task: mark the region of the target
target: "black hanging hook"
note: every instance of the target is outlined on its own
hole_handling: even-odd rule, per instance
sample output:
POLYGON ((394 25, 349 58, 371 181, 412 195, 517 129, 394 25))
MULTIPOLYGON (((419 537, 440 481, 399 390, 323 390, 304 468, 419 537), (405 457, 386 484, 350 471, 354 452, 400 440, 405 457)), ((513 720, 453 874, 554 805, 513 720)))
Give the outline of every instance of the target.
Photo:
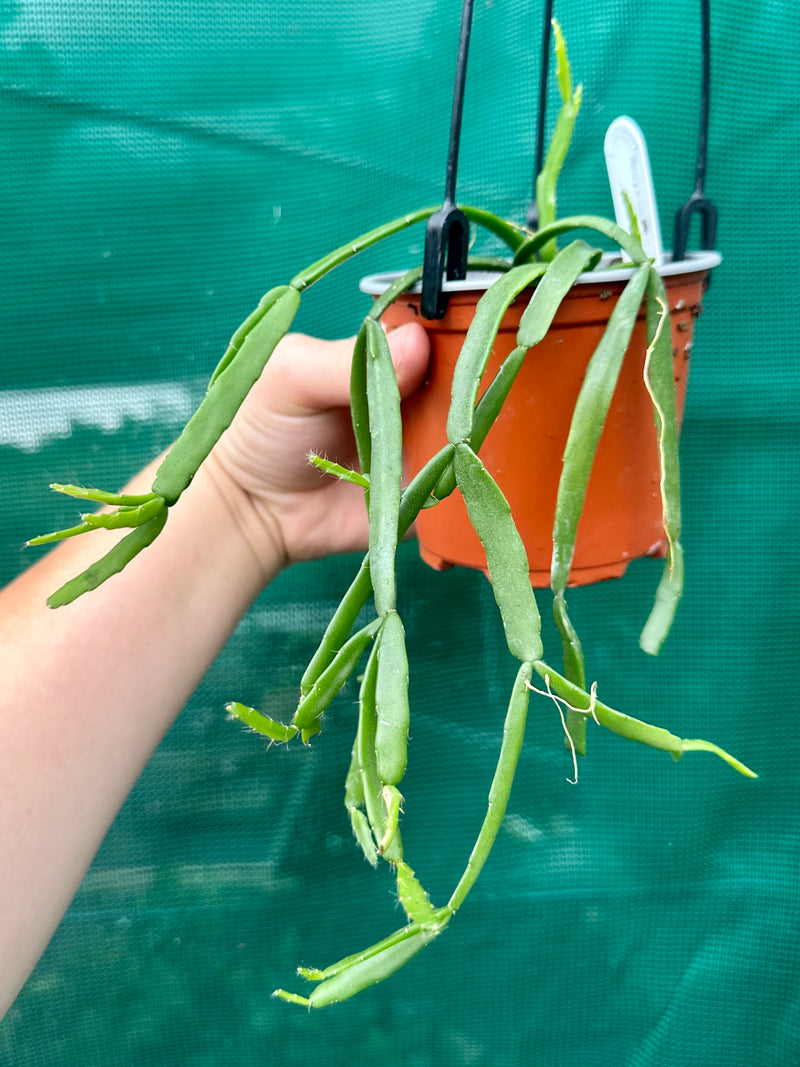
POLYGON ((673 261, 682 261, 685 257, 690 223, 693 214, 701 214, 701 235, 703 250, 713 250, 715 242, 718 210, 704 192, 707 158, 710 97, 710 0, 701 0, 701 37, 702 59, 700 112, 695 188, 689 199, 676 213, 673 246, 673 261))
POLYGON ((426 319, 439 319, 445 314, 448 297, 442 291, 442 278, 445 273, 448 280, 466 278, 469 241, 469 223, 465 214, 456 207, 455 194, 464 90, 474 0, 463 0, 458 58, 452 108, 450 138, 447 166, 445 196, 443 206, 430 217, 427 225, 423 271, 421 302, 421 314, 426 319))

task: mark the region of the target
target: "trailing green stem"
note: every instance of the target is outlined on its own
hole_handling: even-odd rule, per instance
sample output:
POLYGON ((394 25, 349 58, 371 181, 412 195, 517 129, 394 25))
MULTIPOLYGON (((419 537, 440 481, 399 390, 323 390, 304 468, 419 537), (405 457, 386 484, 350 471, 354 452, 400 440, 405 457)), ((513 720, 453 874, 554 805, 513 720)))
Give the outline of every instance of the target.
POLYGON ((475 406, 480 382, 488 361, 499 326, 506 311, 516 297, 546 270, 545 265, 538 263, 528 263, 512 269, 500 277, 483 295, 479 301, 453 373, 452 401, 447 421, 447 437, 453 443, 468 441, 472 430, 475 406))
POLYGON ((366 381, 369 410, 370 451, 371 455, 369 501, 369 550, 376 611, 381 616, 394 609, 396 596, 395 555, 397 546, 402 472, 402 429, 399 392, 387 338, 382 328, 375 320, 368 318, 366 322, 366 381))
MULTIPOLYGON (((585 661, 581 642, 568 614, 564 593, 553 596, 553 616, 562 644, 562 655, 565 677, 584 691, 586 687, 585 661)), ((577 755, 586 756, 587 717, 567 707, 564 720, 567 736, 564 741, 577 755)))
POLYGON ((301 292, 315 283, 332 270, 361 252, 397 233, 427 219, 438 209, 439 205, 418 210, 390 221, 363 234, 318 260, 295 276, 289 284, 295 289, 301 292))
MULTIPOLYGON (((305 696, 345 642, 372 592, 372 583, 369 554, 366 554, 354 579, 340 602, 325 631, 318 647, 304 673, 300 685, 300 693, 305 696)), ((398 531, 398 540, 405 536, 451 460, 454 446, 447 444, 417 474, 403 492, 400 505, 398 531)))
POLYGON ((229 702, 225 709, 229 715, 259 734, 277 742, 288 742, 298 734, 297 726, 283 724, 246 705, 239 702, 229 702))
POLYGON ((468 205, 459 205, 460 210, 466 215, 468 219, 501 239, 513 252, 522 245, 529 235, 530 231, 510 221, 502 219, 494 213, 468 205))
POLYGON ((542 655, 539 612, 530 582, 527 556, 508 504, 499 487, 480 460, 467 444, 456 446, 455 461, 456 480, 464 499, 471 523, 484 548, 492 589, 501 616, 509 652, 524 663, 538 658, 542 655))
POLYGON ((163 528, 168 514, 166 506, 162 506, 156 515, 124 537, 103 557, 90 565, 86 570, 66 583, 48 598, 47 603, 50 608, 64 607, 86 592, 96 589, 109 578, 122 571, 135 556, 154 541, 163 528))
POLYGON ((731 766, 745 776, 755 778, 756 774, 741 762, 711 742, 697 739, 685 740, 660 727, 652 725, 615 710, 597 699, 595 694, 587 692, 554 670, 544 661, 533 662, 533 668, 546 683, 551 693, 576 710, 590 716, 601 726, 622 737, 671 754, 678 761, 686 751, 706 751, 716 754, 731 766))
POLYGON ((449 901, 447 906, 453 913, 459 908, 474 884, 490 853, 504 817, 524 739, 530 691, 528 684, 531 677, 532 664, 524 661, 518 671, 511 695, 504 725, 500 754, 489 792, 487 812, 464 872, 449 901))
POLYGON ((421 266, 408 271, 393 282, 384 292, 377 296, 368 315, 370 319, 379 320, 388 308, 403 294, 419 283, 423 274, 423 269, 421 266))
POLYGON ((377 699, 379 639, 371 650, 362 679, 359 694, 359 720, 353 752, 353 762, 361 781, 361 794, 368 822, 380 854, 391 862, 402 858, 402 844, 399 831, 395 831, 387 839, 387 813, 382 794, 382 783, 378 768, 378 754, 376 740, 378 721, 377 699))
POLYGON ((300 293, 290 286, 280 286, 270 291, 259 306, 259 314, 228 358, 224 357, 224 366, 216 372, 202 401, 165 457, 156 474, 152 489, 170 505, 174 504, 189 484, 219 438, 231 422, 255 382, 259 377, 279 341, 284 337, 299 307, 300 293))
MULTIPOLYGON (((558 85, 562 102, 542 170, 537 177, 535 189, 538 224, 541 229, 556 220, 556 189, 561 170, 569 148, 577 115, 581 105, 582 89, 581 85, 573 92, 571 74, 563 34, 557 21, 553 20, 558 85)), ((542 244, 540 253, 542 260, 552 260, 556 251, 555 239, 542 244)))
POLYGON ((272 995, 284 1000, 312 1008, 319 1008, 348 999, 364 989, 385 979, 405 965, 412 957, 440 934, 451 918, 451 912, 446 908, 435 911, 435 921, 423 924, 411 923, 362 952, 346 957, 323 971, 300 967, 299 974, 308 980, 321 982, 307 998, 278 988, 272 995))
POLYGON ((321 716, 353 672, 359 659, 380 628, 380 619, 375 619, 358 631, 337 650, 326 667, 310 687, 307 694, 303 695, 293 718, 293 725, 298 729, 307 729, 321 716))
POLYGON ((636 269, 615 306, 603 335, 588 364, 573 414, 564 454, 563 467, 558 489, 553 535, 553 553, 551 571, 551 585, 556 596, 564 596, 573 557, 578 523, 583 509, 587 487, 597 448, 622 364, 640 309, 650 267, 646 264, 636 269))
POLYGON ((618 246, 629 255, 635 266, 649 261, 641 245, 635 238, 616 223, 599 216, 589 215, 577 215, 564 218, 544 227, 518 247, 514 256, 514 265, 528 262, 547 242, 571 231, 586 229, 599 233, 618 246))
POLYGON ((679 540, 681 531, 680 479, 678 455, 679 430, 678 425, 670 315, 663 281, 655 268, 651 267, 648 278, 647 297, 647 323, 648 345, 644 369, 644 380, 653 404, 658 443, 663 526, 667 540, 667 553, 662 577, 658 587, 653 607, 640 637, 640 647, 649 654, 657 655, 670 630, 683 590, 683 551, 679 540))

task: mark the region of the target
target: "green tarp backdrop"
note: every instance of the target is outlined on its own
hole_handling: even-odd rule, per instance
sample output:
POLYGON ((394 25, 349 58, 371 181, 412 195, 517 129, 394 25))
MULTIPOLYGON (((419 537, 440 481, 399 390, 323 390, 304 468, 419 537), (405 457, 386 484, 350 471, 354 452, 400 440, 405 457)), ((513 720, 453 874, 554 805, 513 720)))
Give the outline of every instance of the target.
MULTIPOLYGON (((577 1067, 789 1067, 800 1062, 800 788, 795 691, 800 655, 796 534, 800 483, 794 245, 798 242, 800 10, 794 0, 712 0, 712 108, 707 191, 720 208, 719 267, 698 323, 683 439, 687 591, 673 633, 658 661, 646 658, 635 645, 661 565, 637 561, 623 581, 575 592, 570 601, 588 653, 588 670, 614 705, 689 737, 709 736, 761 773, 754 783, 702 753, 680 762, 593 730, 577 787, 553 707, 537 702, 504 829, 472 896, 444 936, 390 981, 318 1015, 269 998, 276 985, 299 989, 296 964, 325 965, 401 924, 389 870, 370 870, 352 843, 341 792, 354 726, 353 690, 342 695, 311 746, 271 747, 226 719, 222 705, 234 697, 289 718, 303 665, 357 563, 353 556, 291 568, 258 600, 161 746, 123 809, 44 958, 0 1029, 0 1062, 11 1067, 246 1067, 256 1064, 507 1067, 523 1063, 577 1067)), ((117 486, 174 438, 230 336, 264 291, 345 240, 393 216, 441 199, 460 6, 457 0, 195 0, 7 0, 0 8, 0 338, 0 579, 10 580, 34 555, 20 548, 26 537, 73 521, 75 505, 47 494, 53 480, 117 486)), ((401 548, 401 605, 411 641, 413 720, 403 828, 409 857, 437 904, 447 900, 483 814, 512 672, 487 581, 477 573, 428 571, 409 542, 401 548)), ((700 71, 699 1, 556 0, 584 101, 560 199, 561 211, 611 211, 602 152, 603 130, 618 113, 632 114, 648 138, 665 234, 693 187, 700 71)), ((531 191, 541 0, 476 0, 458 195, 522 221, 531 191)), ((356 284, 360 274, 418 263, 425 232, 417 228, 378 255, 367 253, 309 294, 297 326, 326 338, 351 333, 367 305, 356 284)))

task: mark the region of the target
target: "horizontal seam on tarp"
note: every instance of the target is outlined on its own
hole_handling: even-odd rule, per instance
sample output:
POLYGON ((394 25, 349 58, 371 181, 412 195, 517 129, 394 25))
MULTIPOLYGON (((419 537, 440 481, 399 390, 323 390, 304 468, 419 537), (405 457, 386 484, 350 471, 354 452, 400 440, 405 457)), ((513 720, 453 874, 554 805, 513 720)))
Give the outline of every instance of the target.
POLYGON ((25 103, 44 104, 72 113, 83 118, 94 118, 109 122, 213 142, 223 146, 261 154, 270 151, 299 156, 334 166, 341 166, 366 173, 394 176, 396 171, 337 153, 317 149, 277 136, 266 138, 242 136, 204 124, 168 117, 162 117, 39 90, 33 90, 15 83, 0 82, 0 95, 25 103))

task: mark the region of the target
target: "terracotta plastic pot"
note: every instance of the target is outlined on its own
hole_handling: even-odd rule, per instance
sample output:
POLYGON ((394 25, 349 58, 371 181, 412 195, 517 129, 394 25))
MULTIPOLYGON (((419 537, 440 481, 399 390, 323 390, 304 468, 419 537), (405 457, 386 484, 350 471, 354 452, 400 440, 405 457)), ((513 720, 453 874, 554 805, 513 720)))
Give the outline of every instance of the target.
MULTIPOLYGON (((481 458, 504 492, 526 547, 534 587, 549 586, 553 522, 564 448, 575 403, 586 368, 630 271, 623 269, 603 273, 602 280, 579 281, 562 304, 545 339, 528 353, 503 409, 480 450, 481 458)), ((579 586, 622 575, 632 558, 664 555, 666 548, 661 512, 657 443, 652 405, 641 378, 646 344, 643 308, 628 349, 593 467, 583 514, 578 527, 570 584, 579 586)), ((426 383, 404 405, 404 451, 409 477, 445 444, 452 372, 479 296, 497 275, 475 275, 462 282, 448 283, 449 303, 443 320, 422 320, 431 340, 432 355, 426 383)), ((666 265, 662 272, 670 304, 679 418, 683 410, 695 318, 699 315, 710 269, 721 261, 716 253, 697 253, 681 263, 666 265)), ((421 557, 436 570, 456 565, 485 569, 483 549, 470 524, 462 497, 458 492, 419 516, 416 527, 421 557)), ((484 386, 515 345, 515 334, 528 298, 522 297, 511 306, 503 322, 487 368, 484 386)), ((419 293, 410 292, 393 305, 383 318, 387 328, 420 319, 419 293)), ((361 290, 377 295, 398 275, 376 275, 362 281, 361 290)))

